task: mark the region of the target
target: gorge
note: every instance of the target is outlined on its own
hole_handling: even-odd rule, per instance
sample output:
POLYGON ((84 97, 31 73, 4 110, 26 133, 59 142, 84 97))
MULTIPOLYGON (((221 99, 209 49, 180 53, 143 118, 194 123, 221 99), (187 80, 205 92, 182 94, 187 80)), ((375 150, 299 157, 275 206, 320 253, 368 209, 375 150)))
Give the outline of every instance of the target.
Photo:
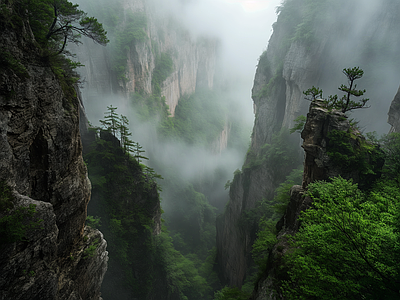
MULTIPOLYGON (((250 104, 240 73, 234 73, 232 65, 241 63, 232 59, 226 66, 228 56, 221 37, 194 28, 184 15, 202 1, 173 1, 168 4, 158 0, 78 1, 79 7, 104 25, 110 42, 104 48, 83 37, 81 45, 68 44, 67 50, 76 56, 53 55, 51 45, 43 42, 32 12, 37 10, 37 1, 0 1, 0 133, 1 140, 0 161, 0 221, 1 225, 0 266, 0 299, 217 299, 309 299, 309 287, 296 276, 302 253, 293 256, 292 238, 302 242, 299 230, 308 230, 299 219, 319 198, 307 190, 315 182, 342 178, 356 184, 367 200, 358 205, 375 205, 369 193, 380 196, 391 210, 375 210, 375 215, 395 220, 400 201, 397 134, 400 130, 399 54, 400 42, 397 33, 400 5, 396 1, 286 0, 279 5, 272 35, 257 64, 250 104), (344 113, 329 109, 323 100, 306 101, 302 92, 314 85, 324 89, 323 98, 339 93, 336 88, 347 81, 341 70, 358 65, 366 72, 358 85, 366 91, 371 108, 344 113), (253 108, 255 117, 252 133, 247 112, 253 108), (79 61, 84 66, 74 65, 68 58, 79 61)), ((379 285, 381 275, 372 275, 370 290, 355 286, 356 297, 344 288, 340 299, 378 298, 375 288, 391 295, 392 285, 379 285)), ((386 261, 374 253, 372 259, 387 266, 396 282, 399 275, 396 261, 386 261)), ((383 236, 389 245, 397 238, 394 220, 385 224, 393 236, 383 236)), ((390 251, 377 242, 376 249, 395 258, 398 250, 394 245, 390 251)), ((316 299, 327 299, 322 290, 312 290, 316 299)), ((316 279, 316 273, 306 273, 316 279)))

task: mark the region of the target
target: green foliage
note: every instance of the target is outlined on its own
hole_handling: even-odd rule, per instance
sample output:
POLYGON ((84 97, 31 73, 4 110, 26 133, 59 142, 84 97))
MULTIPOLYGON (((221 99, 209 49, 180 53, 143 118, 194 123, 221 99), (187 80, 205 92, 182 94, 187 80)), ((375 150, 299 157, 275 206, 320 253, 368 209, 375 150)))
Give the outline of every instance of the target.
POLYGON ((244 292, 239 289, 240 288, 234 287, 227 287, 227 286, 222 289, 214 293, 214 300, 245 300, 249 299, 250 295, 250 294, 244 292))
POLYGON ((400 133, 390 133, 392 134, 385 135, 382 139, 381 144, 382 142, 382 149, 385 154, 385 162, 383 170, 386 178, 395 180, 400 184, 400 133))
POLYGON ((321 99, 322 97, 322 93, 323 93, 322 89, 320 89, 314 86, 312 86, 312 87, 305 91, 303 91, 303 93, 306 97, 304 98, 310 101, 313 101, 317 99, 321 99))
MULTIPOLYGON (((98 216, 101 220, 100 229, 108 243, 109 261, 109 267, 103 285, 104 289, 103 293, 104 297, 113 295, 113 290, 118 289, 135 293, 145 299, 151 285, 147 283, 153 271, 152 256, 151 229, 153 225, 152 218, 157 211, 158 203, 156 184, 143 173, 142 166, 131 156, 123 150, 118 141, 109 131, 102 131, 85 157, 88 164, 89 178, 93 181, 92 197, 88 207, 89 214, 98 216), (141 272, 141 278, 134 276, 132 264, 141 272), (116 283, 113 278, 118 278, 116 283), (137 248, 139 244, 143 246, 137 248)), ((93 246, 88 250, 93 251, 93 246)))
POLYGON ((88 17, 86 13, 78 8, 79 6, 66 0, 59 0, 27 1, 23 0, 18 2, 19 8, 27 14, 31 28, 36 40, 45 49, 52 55, 60 54, 64 52, 67 42, 78 43, 81 36, 88 37, 98 44, 104 45, 108 44, 107 33, 103 28, 102 24, 98 22, 96 18, 92 17, 88 17))
POLYGON ((295 132, 301 133, 301 132, 303 129, 307 119, 306 116, 302 115, 301 115, 294 120, 295 124, 294 127, 289 130, 290 134, 294 133, 295 132))
POLYGON ((351 182, 338 177, 329 182, 316 182, 309 185, 309 194, 313 199, 313 206, 301 215, 302 228, 293 238, 292 253, 287 255, 286 263, 290 268, 289 275, 290 279, 284 285, 283 291, 286 299, 398 299, 399 295, 398 284, 400 277, 400 254, 398 225, 395 220, 398 215, 400 195, 399 186, 393 182, 387 181, 377 183, 369 193, 364 194, 351 182))
MULTIPOLYGON (((354 81, 363 77, 364 71, 358 67, 351 68, 347 68, 343 69, 343 72, 346 76, 348 80, 348 86, 342 84, 338 89, 346 93, 340 98, 336 95, 332 95, 327 98, 329 99, 323 99, 328 109, 335 109, 340 110, 344 113, 348 111, 361 108, 365 108, 367 103, 370 99, 364 98, 357 101, 352 100, 351 97, 359 97, 363 95, 367 90, 356 90, 357 85, 354 82, 354 81)), ((322 98, 322 90, 313 86, 313 87, 302 93, 307 96, 305 99, 312 101, 318 98, 322 98)))
POLYGON ((157 251, 157 257, 166 270, 167 279, 171 293, 179 295, 179 299, 205 299, 207 294, 211 293, 210 286, 205 278, 200 275, 195 265, 196 257, 192 255, 193 259, 188 258, 191 256, 184 257, 179 251, 175 250, 172 244, 172 240, 168 235, 168 233, 164 230, 160 235, 156 237, 157 251))
MULTIPOLYGON (((281 64, 274 74, 270 79, 267 84, 265 84, 262 88, 257 94, 253 96, 255 100, 259 100, 262 98, 268 97, 272 95, 280 86, 284 81, 282 78, 283 66, 283 64, 281 64)), ((260 61, 262 61, 262 57, 261 56, 260 61)))
POLYGON ((362 178, 367 178, 371 175, 380 174, 382 163, 385 156, 379 146, 366 140, 361 136, 338 130, 333 130, 328 134, 327 153, 330 158, 331 158, 335 165, 341 168, 345 172, 351 172, 358 169, 362 178))
POLYGON ((301 185, 303 177, 303 166, 301 166, 296 169, 293 169, 287 177, 285 181, 279 185, 275 192, 276 195, 273 200, 273 206, 276 216, 273 216, 277 219, 283 216, 290 199, 290 190, 293 185, 301 185))
POLYGON ((287 31, 286 44, 296 41, 310 45, 316 40, 318 36, 317 29, 321 27, 321 24, 330 24, 337 20, 332 17, 331 11, 337 10, 343 2, 328 0, 305 0, 301 2, 294 0, 286 0, 277 8, 277 12, 279 15, 279 20, 281 24, 283 23, 287 31))
POLYGON ((221 95, 213 91, 201 90, 190 96, 185 96, 180 99, 178 105, 175 110, 175 117, 166 118, 159 126, 158 131, 161 136, 166 139, 175 139, 183 141, 188 144, 194 144, 209 145, 216 140, 219 134, 223 131, 226 118, 226 110, 221 104, 221 95))
POLYGON ((88 215, 86 219, 86 225, 91 227, 94 228, 99 228, 99 227, 101 223, 101 218, 96 216, 96 217, 88 215))
POLYGON ((11 190, 8 186, 4 181, 0 181, 0 213, 2 213, 8 210, 8 209, 12 209, 14 207, 13 202, 14 197, 13 196, 11 190))
MULTIPOLYGON (((174 241, 165 230, 159 235, 153 235, 154 223, 153 219, 159 208, 159 202, 153 177, 161 177, 154 170, 139 163, 138 160, 142 158, 142 147, 134 143, 138 148, 133 147, 133 155, 126 154, 111 130, 97 131, 97 139, 90 152, 84 157, 88 164, 89 178, 97 183, 93 184, 92 199, 89 204, 89 212, 100 217, 102 222, 100 228, 108 242, 109 268, 104 281, 102 293, 104 297, 112 297, 116 290, 123 291, 127 296, 119 296, 119 299, 148 299, 160 294, 165 295, 169 294, 176 299, 209 299, 212 292, 211 285, 215 286, 218 280, 213 270, 214 253, 209 252, 215 242, 215 212, 201 193, 196 192, 192 186, 187 189, 180 189, 180 183, 172 183, 177 185, 176 198, 179 202, 177 214, 184 219, 176 227, 171 226, 174 231, 174 241), (173 247, 175 242, 184 255, 173 247), (181 235, 176 231, 177 228, 183 231, 181 235), (141 157, 136 159, 137 154, 141 157)), ((116 135, 120 134, 120 129, 116 128, 116 135)), ((89 251, 94 251, 94 247, 88 247, 89 251)))
POLYGON ((6 244, 28 240, 27 233, 32 230, 39 229, 42 221, 35 217, 36 209, 36 205, 31 204, 27 207, 22 206, 14 207, 14 196, 13 196, 10 188, 4 181, 0 181, 0 247, 6 244))
POLYGON ((137 115, 137 118, 144 122, 148 122, 150 120, 155 119, 157 120, 161 118, 164 122, 168 122, 168 107, 165 102, 165 98, 163 95, 162 97, 155 95, 143 95, 137 92, 131 94, 131 102, 134 108, 137 115))
POLYGON ((279 185, 275 192, 275 196, 272 201, 263 200, 261 207, 256 207, 256 210, 260 212, 262 217, 255 219, 259 222, 258 226, 257 237, 253 244, 252 255, 254 261, 257 265, 260 273, 265 270, 269 252, 277 241, 276 236, 276 223, 283 215, 289 202, 290 198, 289 192, 292 186, 296 184, 301 184, 303 172, 303 168, 296 169, 293 169, 284 182, 279 185))
POLYGON ((22 241, 27 241, 28 237, 27 236, 28 231, 38 229, 40 228, 40 224, 42 221, 34 217, 36 210, 36 205, 31 204, 27 207, 18 207, 12 210, 8 208, 0 219, 0 246, 11 243, 22 241))
MULTIPOLYGON (((75 87, 79 79, 79 75, 76 73, 75 69, 82 65, 79 63, 71 60, 61 55, 56 56, 51 56, 47 58, 49 60, 50 66, 53 72, 57 78, 67 99, 68 99, 70 104, 71 104, 75 101, 72 99, 76 98, 76 94, 75 87)), ((75 107, 71 106, 67 108, 69 110, 75 107)))
POLYGON ((197 192, 194 188, 192 184, 179 180, 172 182, 166 178, 165 184, 170 186, 169 187, 167 196, 171 199, 175 199, 169 204, 175 209, 172 211, 166 211, 169 213, 165 216, 168 227, 173 235, 175 248, 185 255, 189 253, 195 253, 200 259, 204 260, 207 256, 209 251, 215 245, 215 208, 209 204, 204 194, 197 192))
POLYGON ((269 252, 277 241, 276 236, 276 230, 275 228, 276 224, 276 220, 267 219, 262 217, 259 224, 259 230, 257 233, 257 238, 253 244, 252 255, 254 261, 262 272, 265 269, 268 257, 269 252))
POLYGON ((167 53, 161 53, 161 55, 156 57, 155 65, 152 76, 152 82, 153 94, 157 96, 161 96, 161 87, 162 83, 166 80, 173 70, 173 61, 171 55, 167 53))
POLYGON ((274 134, 271 140, 271 143, 266 144, 262 147, 259 155, 255 155, 251 150, 247 153, 246 164, 243 168, 243 170, 256 168, 265 163, 274 174, 274 181, 278 184, 284 181, 286 176, 290 173, 293 168, 297 167, 301 160, 300 159, 298 142, 297 138, 290 136, 289 130, 283 127, 278 133, 274 134))
POLYGON ((94 257, 96 250, 98 246, 99 241, 97 238, 93 243, 88 246, 84 251, 84 254, 83 259, 85 259, 89 258, 94 257))
POLYGON ((117 133, 117 130, 121 128, 121 117, 116 113, 117 107, 113 107, 112 105, 108 106, 107 107, 108 112, 105 113, 105 116, 104 120, 100 120, 100 122, 105 130, 110 131, 115 137, 117 133))
POLYGON ((0 68, 5 70, 10 69, 14 71, 16 75, 22 79, 28 78, 30 77, 24 65, 13 56, 13 54, 5 50, 0 48, 0 68))
POLYGON ((126 20, 122 23, 125 24, 121 27, 117 27, 116 31, 115 31, 111 46, 112 46, 112 53, 113 69, 116 74, 118 79, 125 82, 126 78, 125 75, 126 71, 127 59, 127 53, 130 48, 134 43, 143 42, 147 37, 146 31, 147 25, 147 19, 145 14, 140 12, 133 13, 125 11, 121 11, 122 16, 115 17, 118 19, 124 15, 126 16, 126 20))

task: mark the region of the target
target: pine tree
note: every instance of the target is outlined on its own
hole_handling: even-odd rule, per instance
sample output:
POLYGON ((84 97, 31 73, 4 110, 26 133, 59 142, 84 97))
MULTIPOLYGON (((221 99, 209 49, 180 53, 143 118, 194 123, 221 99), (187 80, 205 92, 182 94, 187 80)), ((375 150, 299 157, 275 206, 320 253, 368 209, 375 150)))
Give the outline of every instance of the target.
MULTIPOLYGON (((344 113, 351 110, 356 109, 363 108, 367 108, 366 103, 370 100, 367 98, 363 98, 357 101, 352 100, 351 97, 359 97, 363 95, 367 90, 357 90, 357 86, 354 82, 355 80, 360 79, 364 75, 364 71, 358 67, 351 68, 347 68, 343 69, 343 73, 345 74, 348 79, 348 86, 342 84, 338 89, 346 93, 340 98, 336 95, 330 95, 327 99, 323 99, 329 109, 336 109, 340 110, 344 113)), ((305 99, 312 101, 316 100, 318 97, 322 98, 322 90, 313 86, 313 87, 302 93, 307 96, 305 99)))
POLYGON ((134 156, 135 158, 138 162, 139 164, 141 161, 141 159, 145 159, 148 160, 148 158, 144 156, 143 156, 140 154, 145 152, 145 150, 142 150, 142 146, 137 142, 135 142, 134 145, 135 145, 134 152, 135 153, 134 156))
POLYGON ((116 137, 117 137, 117 133, 120 128, 121 124, 121 120, 120 116, 116 113, 117 107, 113 107, 112 105, 108 106, 107 107, 108 112, 105 113, 105 117, 104 120, 100 120, 100 122, 104 128, 105 130, 109 131, 116 137))
POLYGON ((129 127, 128 129, 129 122, 128 118, 125 116, 121 115, 120 117, 121 121, 119 128, 121 140, 121 145, 125 153, 133 153, 134 151, 133 146, 134 148, 134 142, 128 137, 132 135, 133 134, 129 132, 129 127))
POLYGON ((66 0, 56 0, 47 2, 52 12, 52 21, 48 28, 47 33, 45 37, 47 41, 54 41, 58 48, 55 49, 57 54, 64 52, 67 42, 71 42, 76 44, 81 43, 79 40, 82 35, 90 38, 96 43, 105 46, 109 41, 106 36, 107 32, 103 28, 102 24, 98 22, 96 18, 87 16, 87 13, 79 9, 77 4, 73 4, 66 0))

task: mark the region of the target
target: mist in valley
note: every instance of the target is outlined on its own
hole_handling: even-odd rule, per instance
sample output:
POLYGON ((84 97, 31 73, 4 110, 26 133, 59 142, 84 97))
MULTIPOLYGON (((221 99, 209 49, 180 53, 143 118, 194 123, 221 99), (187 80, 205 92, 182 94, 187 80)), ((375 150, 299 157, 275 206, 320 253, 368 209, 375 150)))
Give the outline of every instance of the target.
MULTIPOLYGON (((214 255, 216 215, 223 213, 229 200, 229 185, 225 186, 228 180, 232 180, 234 171, 241 169, 250 145, 255 114, 252 98, 253 81, 260 55, 266 51, 277 17, 277 7, 295 0, 280 1, 188 0, 163 1, 159 0, 146 1, 128 0, 121 2, 124 9, 122 24, 109 29, 110 44, 104 50, 86 40, 82 49, 74 49, 78 54, 78 59, 86 66, 81 68, 83 101, 88 119, 94 127, 99 125, 110 105, 118 108, 116 112, 128 117, 133 140, 142 146, 146 157, 142 162, 152 168, 165 179, 156 180, 162 189, 160 196, 166 226, 170 233, 174 247, 199 265, 214 255), (215 46, 214 61, 204 63, 206 71, 198 71, 198 80, 192 94, 182 94, 172 116, 165 117, 166 107, 156 113, 152 112, 159 103, 143 110, 143 103, 146 87, 138 87, 131 83, 138 78, 114 79, 107 88, 99 84, 112 67, 113 61, 104 60, 97 66, 91 66, 107 53, 115 56, 118 26, 124 27, 128 10, 141 13, 149 17, 145 31, 151 43, 142 42, 149 47, 158 55, 164 52, 168 53, 174 63, 170 76, 182 76, 174 73, 179 66, 180 52, 171 49, 179 49, 180 45, 170 46, 168 30, 178 30, 182 45, 189 39, 192 45, 204 45, 209 43, 215 46), (211 127, 190 127, 201 114, 211 127), (186 113, 188 119, 184 129, 176 119, 184 118, 186 113), (187 111, 188 107, 199 109, 193 116, 187 111), (163 29, 154 29, 155 24, 163 24, 163 29)), ((398 88, 400 75, 398 50, 400 40, 396 37, 395 18, 399 16, 386 7, 392 3, 375 0, 366 1, 354 0, 350 11, 338 5, 334 6, 336 13, 329 18, 311 24, 313 36, 308 42, 320 41, 323 56, 314 58, 317 82, 306 82, 307 87, 318 86, 324 90, 324 96, 341 93, 336 89, 347 80, 341 71, 345 68, 359 66, 366 74, 357 84, 360 89, 365 89, 371 108, 358 110, 350 113, 359 123, 360 128, 365 132, 375 131, 379 134, 386 134, 390 128, 386 121, 390 104, 398 88), (370 23, 379 24, 371 28, 370 23)), ((301 97, 296 115, 306 115, 309 103, 301 97)), ((82 0, 78 3, 90 16, 93 3, 88 0, 82 0)), ((110 7, 110 3, 99 1, 99 6, 110 7)), ((306 0, 299 6, 310 10, 306 0)), ((102 20, 106 15, 97 17, 100 22, 113 22, 102 20)), ((125 70, 126 75, 131 71, 128 66, 125 70)), ((161 93, 158 98, 169 97, 161 93)))
MULTIPOLYGON (((129 117, 133 140, 138 142, 143 146, 149 159, 148 164, 152 165, 159 174, 165 176, 164 168, 171 170, 174 174, 196 185, 201 192, 207 194, 210 203, 222 212, 228 198, 224 186, 227 180, 231 179, 235 170, 241 167, 249 143, 254 117, 251 91, 258 58, 266 47, 266 42, 272 32, 272 24, 276 19, 275 11, 278 1, 262 1, 256 6, 250 1, 204 1, 153 1, 157 8, 156 15, 162 18, 174 18, 190 35, 190 39, 194 42, 200 38, 213 39, 217 40, 216 67, 214 78, 214 89, 220 90, 218 100, 225 111, 221 118, 227 120, 228 131, 234 123, 240 130, 233 133, 240 136, 233 137, 239 142, 234 146, 227 146, 218 147, 215 143, 190 145, 181 141, 160 139, 157 133, 157 120, 152 119, 146 120, 140 119, 130 103, 130 96, 119 93, 101 94, 95 89, 84 85, 83 91, 85 108, 89 121, 95 126, 99 126, 99 120, 103 118, 109 104, 119 108, 116 112, 129 117), (207 186, 203 182, 206 178, 211 187, 207 186)), ((165 212, 169 212, 168 188, 161 180, 159 183, 163 189, 162 195, 162 206, 165 212)), ((82 67, 82 77, 84 81, 89 76, 82 67)), ((81 6, 91 13, 82 0, 81 6)), ((86 61, 81 62, 87 65, 86 61)))

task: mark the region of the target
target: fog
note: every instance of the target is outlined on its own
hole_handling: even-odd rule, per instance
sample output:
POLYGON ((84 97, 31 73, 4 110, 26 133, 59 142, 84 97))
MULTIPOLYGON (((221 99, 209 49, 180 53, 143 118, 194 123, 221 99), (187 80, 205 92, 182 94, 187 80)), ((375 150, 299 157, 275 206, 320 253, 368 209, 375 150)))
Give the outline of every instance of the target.
MULTIPOLYGON (((163 175, 163 170, 156 167, 162 165, 190 181, 201 181, 217 171, 224 174, 216 184, 220 188, 207 195, 212 204, 222 210, 227 200, 227 192, 223 188, 224 182, 233 177, 232 172, 242 166, 254 119, 251 91, 259 56, 267 49, 267 44, 272 32, 272 24, 277 20, 276 7, 281 4, 279 0, 261 0, 257 1, 235 0, 152 0, 160 17, 172 17, 188 31, 193 41, 203 37, 218 40, 218 49, 216 71, 216 88, 225 90, 225 95, 220 101, 230 108, 229 118, 243 129, 245 138, 243 147, 226 149, 221 153, 217 153, 208 147, 188 145, 181 142, 159 140, 153 121, 141 122, 130 105, 128 98, 120 93, 102 94, 85 87, 83 91, 87 115, 94 125, 99 125, 98 120, 102 118, 107 106, 111 104, 119 108, 118 112, 128 116, 133 134, 132 138, 143 146, 150 159, 149 164, 155 166, 157 172, 163 175)), ((396 63, 392 62, 393 57, 398 57, 393 46, 387 42, 396 39, 397 32, 390 28, 390 21, 385 14, 386 7, 378 0, 363 1, 358 0, 354 2, 355 13, 337 6, 338 14, 344 19, 324 20, 316 31, 326 34, 326 26, 332 26, 332 32, 328 39, 328 44, 318 81, 311 84, 322 87, 325 98, 330 94, 341 94, 336 88, 347 81, 341 70, 348 67, 359 66, 365 71, 365 77, 358 82, 359 88, 367 90, 366 97, 370 99, 370 109, 354 111, 351 115, 360 121, 360 125, 365 132, 376 131, 380 134, 387 133, 390 127, 386 122, 388 109, 397 89, 400 75, 396 63), (381 50, 388 55, 376 55, 381 50), (371 22, 380 25, 371 28, 371 22)), ((168 199, 163 198, 163 208, 167 211, 168 199)), ((81 6, 85 9, 86 0, 81 0, 81 6)), ((131 0, 134 5, 141 2, 131 0)))
MULTIPOLYGON (((217 40, 214 87, 219 93, 218 101, 225 109, 221 117, 228 132, 228 146, 221 150, 214 146, 219 141, 192 143, 175 138, 166 138, 158 132, 161 117, 150 116, 147 120, 132 105, 132 97, 122 88, 123 84, 119 82, 120 88, 105 88, 113 79, 106 77, 112 73, 111 61, 107 56, 112 52, 114 40, 105 49, 86 40, 83 48, 73 48, 78 54, 77 59, 87 66, 80 69, 83 82, 82 94, 88 120, 95 126, 100 126, 99 120, 103 118, 109 104, 118 107, 117 113, 128 117, 133 141, 140 143, 145 151, 144 156, 149 157, 143 162, 165 178, 157 181, 162 188, 161 203, 168 228, 177 219, 186 217, 179 208, 187 195, 183 192, 188 186, 205 195, 217 214, 222 213, 229 198, 225 183, 233 178, 234 171, 241 168, 249 145, 254 119, 253 104, 251 92, 259 57, 267 48, 274 23, 277 19, 276 10, 281 0, 124 0, 124 4, 155 15, 148 26, 155 26, 154 18, 173 18, 181 27, 183 36, 189 33, 191 43, 195 44, 203 39, 217 40), (144 8, 143 3, 152 3, 152 10, 144 8), (238 141, 233 145, 229 144, 234 139, 238 141)), ((389 9, 379 0, 353 0, 354 9, 338 5, 336 15, 330 19, 322 20, 313 28, 316 33, 317 41, 324 40, 322 59, 314 70, 316 81, 309 84, 323 88, 325 97, 331 94, 340 94, 337 87, 348 82, 342 72, 343 68, 358 66, 365 71, 364 77, 357 82, 358 88, 367 90, 366 97, 370 99, 370 108, 358 110, 349 114, 360 121, 360 125, 364 132, 376 131, 380 134, 389 132, 389 126, 386 122, 390 104, 398 88, 400 73, 400 56, 396 51, 400 46, 397 29, 392 27, 396 13, 388 14, 389 9), (369 24, 378 24, 372 28, 369 24)), ((92 16, 90 0, 80 0, 80 6, 92 16)), ((215 220, 209 221, 214 231, 207 238, 213 242, 208 251, 215 245, 215 220)), ((202 210, 200 218, 187 221, 194 223, 205 222, 202 210)), ((203 209, 195 203, 194 208, 187 209, 188 214, 203 209)), ((308 102, 303 100, 303 114, 307 114, 308 102)), ((105 0, 98 0, 98 5, 113 5, 105 0)), ((175 222, 183 228, 187 223, 175 222)), ((144 48, 154 46, 150 41, 144 48)), ((171 231, 172 238, 176 232, 171 231)))
POLYGON ((398 14, 398 4, 395 5, 389 1, 373 0, 366 1, 356 0, 351 3, 353 9, 337 3, 335 15, 332 19, 321 20, 316 29, 319 39, 327 41, 325 54, 322 59, 319 81, 312 84, 321 87, 324 91, 324 97, 333 94, 344 95, 337 88, 342 84, 347 84, 347 80, 341 71, 345 68, 351 68, 357 66, 364 70, 364 77, 356 82, 358 89, 367 90, 363 97, 371 99, 367 105, 371 108, 355 110, 350 113, 350 117, 360 121, 359 126, 366 132, 376 131, 379 135, 388 133, 390 127, 386 120, 390 105, 399 86, 400 72, 398 65, 400 58, 397 50, 399 45, 398 33, 395 25, 398 14), (325 36, 328 31, 330 36, 325 36))
MULTIPOLYGON (((200 191, 206 194, 209 201, 221 211, 227 200, 227 191, 223 188, 228 179, 232 179, 234 170, 241 168, 250 138, 254 118, 251 91, 259 55, 266 49, 267 42, 272 32, 272 23, 276 21, 276 8, 279 4, 279 0, 241 1, 209 0, 186 1, 178 0, 163 1, 159 0, 153 0, 158 15, 165 18, 171 16, 180 23, 189 31, 193 41, 202 38, 216 39, 218 43, 215 85, 217 89, 224 89, 224 97, 218 101, 224 101, 224 105, 229 107, 229 121, 239 124, 243 132, 243 145, 238 149, 232 148, 226 149, 221 153, 212 149, 208 146, 190 145, 174 141, 159 141, 153 120, 146 122, 140 121, 126 97, 117 93, 103 94, 89 87, 83 87, 84 102, 89 120, 95 126, 99 126, 99 120, 103 118, 109 104, 118 107, 117 113, 125 115, 129 118, 131 125, 132 139, 140 143, 146 151, 145 155, 150 158, 146 163, 154 167, 157 172, 165 177, 165 169, 201 187, 204 180, 213 181, 215 188, 205 187, 200 191), (214 173, 219 173, 215 178, 214 173)), ((168 213, 169 198, 166 196, 168 187, 163 187, 162 202, 163 209, 168 213)), ((89 9, 82 0, 80 4, 82 8, 89 9)), ((83 72, 83 78, 91 76, 87 72, 83 72)), ((159 184, 163 186, 163 180, 159 184)))

